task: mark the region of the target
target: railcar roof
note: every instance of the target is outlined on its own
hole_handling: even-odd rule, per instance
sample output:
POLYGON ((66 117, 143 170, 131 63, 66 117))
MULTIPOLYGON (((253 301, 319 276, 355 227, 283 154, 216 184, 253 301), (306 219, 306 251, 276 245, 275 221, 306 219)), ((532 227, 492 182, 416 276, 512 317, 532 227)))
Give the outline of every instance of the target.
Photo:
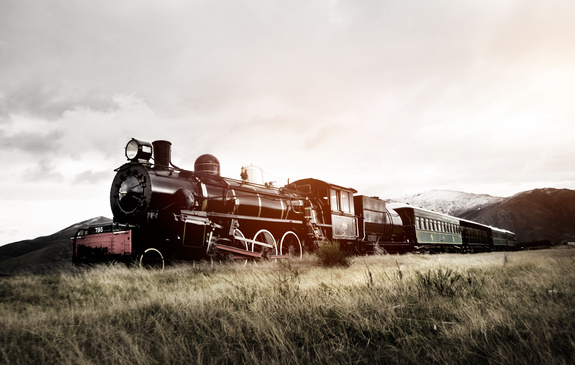
POLYGON ((325 181, 313 178, 304 178, 306 179, 302 179, 292 182, 286 186, 289 188, 291 185, 295 186, 299 186, 307 184, 314 185, 324 185, 329 187, 332 188, 340 190, 345 190, 350 192, 357 193, 357 190, 353 189, 354 188, 345 187, 330 183, 326 182, 325 181))
POLYGON ((415 211, 420 211, 432 214, 458 220, 464 222, 470 223, 488 228, 498 232, 505 233, 516 234, 513 232, 500 228, 495 227, 488 225, 465 219, 452 216, 437 212, 418 207, 403 203, 387 203, 387 207, 391 209, 396 209, 409 208, 415 211))
POLYGON ((386 206, 391 209, 395 210, 400 209, 412 209, 415 211, 417 211, 440 217, 447 219, 454 220, 459 220, 460 218, 452 216, 442 213, 422 208, 403 203, 390 203, 386 204, 386 206))

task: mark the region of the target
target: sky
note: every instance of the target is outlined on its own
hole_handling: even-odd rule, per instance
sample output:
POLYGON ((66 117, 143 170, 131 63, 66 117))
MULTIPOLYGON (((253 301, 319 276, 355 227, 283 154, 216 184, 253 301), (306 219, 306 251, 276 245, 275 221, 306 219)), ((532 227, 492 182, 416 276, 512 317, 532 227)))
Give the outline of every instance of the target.
POLYGON ((192 170, 196 157, 209 152, 219 159, 223 176, 239 178, 241 166, 253 164, 264 169, 266 179, 279 185, 302 178, 313 177, 358 190, 361 194, 389 198, 439 189, 504 196, 542 187, 575 189, 575 101, 575 2, 571 0, 456 0, 250 0, 124 0, 120 1, 2 0, 0 8, 0 245, 50 234, 80 221, 98 216, 110 217, 109 192, 115 169, 125 163, 124 147, 132 137, 146 141, 171 140, 173 164, 192 170))

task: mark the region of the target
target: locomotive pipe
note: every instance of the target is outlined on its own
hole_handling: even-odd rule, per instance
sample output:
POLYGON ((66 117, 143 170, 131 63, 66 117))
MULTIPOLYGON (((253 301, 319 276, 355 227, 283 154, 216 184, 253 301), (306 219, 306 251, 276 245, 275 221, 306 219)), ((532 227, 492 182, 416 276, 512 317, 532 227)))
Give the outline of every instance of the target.
POLYGON ((154 161, 156 166, 165 167, 169 167, 171 162, 171 142, 164 140, 159 140, 152 142, 154 155, 154 161))

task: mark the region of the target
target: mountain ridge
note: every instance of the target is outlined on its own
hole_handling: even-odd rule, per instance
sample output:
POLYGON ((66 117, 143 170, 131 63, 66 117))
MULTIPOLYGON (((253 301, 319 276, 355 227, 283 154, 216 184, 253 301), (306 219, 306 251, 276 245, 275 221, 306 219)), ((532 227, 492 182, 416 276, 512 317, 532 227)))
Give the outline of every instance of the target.
POLYGON ((431 210, 458 217, 472 210, 482 208, 504 200, 507 198, 493 196, 486 194, 476 194, 450 190, 431 190, 413 195, 406 195, 401 197, 387 200, 391 202, 406 203, 415 206, 431 210))

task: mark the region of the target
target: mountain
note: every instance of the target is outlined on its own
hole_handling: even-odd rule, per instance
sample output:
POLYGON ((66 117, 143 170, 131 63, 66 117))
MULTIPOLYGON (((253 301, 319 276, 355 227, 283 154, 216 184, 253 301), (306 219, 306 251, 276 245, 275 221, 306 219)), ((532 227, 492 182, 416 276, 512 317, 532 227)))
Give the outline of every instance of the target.
POLYGON ((549 241, 554 244, 559 244, 566 241, 575 241, 575 190, 544 188, 523 192, 506 198, 449 191, 432 191, 410 196, 406 196, 392 200, 471 220, 516 232, 518 242, 525 243, 541 241, 549 241))
POLYGON ((556 189, 546 188, 544 189, 537 189, 517 194, 498 203, 480 210, 463 214, 464 218, 507 229, 516 232, 518 242, 550 241, 555 244, 575 241, 575 191, 567 189, 556 189))
POLYGON ((404 196, 390 201, 404 203, 454 216, 459 217, 468 212, 474 210, 482 209, 505 200, 505 198, 482 194, 481 195, 455 191, 445 190, 432 190, 420 194, 404 196))
POLYGON ((6 275, 26 273, 38 274, 52 272, 71 266, 71 238, 79 228, 87 226, 91 224, 103 224, 112 222, 111 218, 101 217, 97 217, 77 223, 51 235, 39 237, 34 239, 21 241, 5 245, 0 247, 0 275, 6 275))

